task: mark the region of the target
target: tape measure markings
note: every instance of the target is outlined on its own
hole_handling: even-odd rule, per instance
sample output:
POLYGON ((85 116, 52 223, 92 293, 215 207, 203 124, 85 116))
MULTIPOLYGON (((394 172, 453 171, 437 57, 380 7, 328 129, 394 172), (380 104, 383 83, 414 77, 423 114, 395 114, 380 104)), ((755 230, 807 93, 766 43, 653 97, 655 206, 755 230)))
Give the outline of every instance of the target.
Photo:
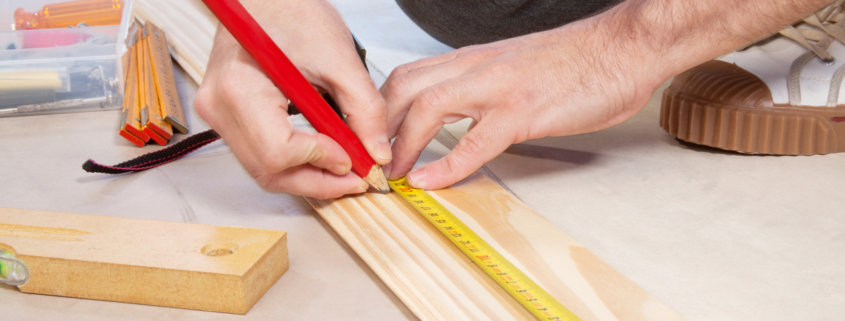
POLYGON ((561 304, 493 248, 430 195, 423 190, 412 188, 406 184, 405 178, 395 181, 389 181, 391 188, 395 191, 432 224, 476 264, 480 267, 521 304, 540 320, 579 321, 581 320, 561 304))

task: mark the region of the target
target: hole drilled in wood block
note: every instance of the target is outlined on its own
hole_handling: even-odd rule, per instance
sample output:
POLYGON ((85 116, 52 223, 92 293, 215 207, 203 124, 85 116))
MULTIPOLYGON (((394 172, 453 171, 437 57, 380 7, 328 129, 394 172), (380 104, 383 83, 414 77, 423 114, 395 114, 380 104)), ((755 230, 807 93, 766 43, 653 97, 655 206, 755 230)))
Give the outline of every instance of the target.
POLYGON ((19 286, 20 292, 144 304, 229 313, 246 313, 289 267, 285 232, 261 229, 216 226, 111 217, 0 208, 0 247, 14 248, 16 258, 24 262, 29 269, 29 281, 19 286))
POLYGON ((238 244, 231 243, 225 242, 227 243, 221 243, 209 244, 205 246, 201 249, 201 253, 208 256, 216 257, 229 255, 234 253, 238 248, 238 244))

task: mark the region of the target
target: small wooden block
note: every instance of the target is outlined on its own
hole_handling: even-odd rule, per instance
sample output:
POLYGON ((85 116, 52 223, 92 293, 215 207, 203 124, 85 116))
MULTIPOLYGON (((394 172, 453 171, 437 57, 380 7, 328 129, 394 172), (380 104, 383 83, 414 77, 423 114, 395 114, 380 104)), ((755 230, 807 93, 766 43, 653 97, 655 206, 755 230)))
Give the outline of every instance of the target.
POLYGON ((22 292, 163 306, 230 313, 246 313, 289 267, 285 232, 259 229, 216 226, 14 209, 0 208, 0 247, 9 249, 28 266, 31 274, 29 282, 19 287, 22 292))

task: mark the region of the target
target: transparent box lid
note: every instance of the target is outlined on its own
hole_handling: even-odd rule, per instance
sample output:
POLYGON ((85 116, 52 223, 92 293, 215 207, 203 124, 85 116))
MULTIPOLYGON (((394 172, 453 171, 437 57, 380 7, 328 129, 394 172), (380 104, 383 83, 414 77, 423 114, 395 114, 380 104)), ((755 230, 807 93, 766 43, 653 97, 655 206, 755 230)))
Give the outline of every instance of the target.
POLYGON ((51 0, 0 0, 0 117, 21 115, 115 109, 121 106, 123 91, 123 75, 120 58, 126 50, 125 41, 132 18, 131 14, 132 0, 91 0, 73 1, 51 0), (119 25, 107 25, 119 21, 119 25))

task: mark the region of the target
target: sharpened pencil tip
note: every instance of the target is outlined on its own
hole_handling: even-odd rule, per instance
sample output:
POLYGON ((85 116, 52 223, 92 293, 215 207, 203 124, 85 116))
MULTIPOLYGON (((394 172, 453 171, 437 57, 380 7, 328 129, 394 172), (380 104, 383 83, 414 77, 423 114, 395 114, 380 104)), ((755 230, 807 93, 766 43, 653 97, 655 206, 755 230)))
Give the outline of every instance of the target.
POLYGON ((379 165, 374 165, 367 176, 367 177, 362 178, 370 185, 380 192, 385 194, 390 192, 390 188, 388 182, 384 173, 379 165))

